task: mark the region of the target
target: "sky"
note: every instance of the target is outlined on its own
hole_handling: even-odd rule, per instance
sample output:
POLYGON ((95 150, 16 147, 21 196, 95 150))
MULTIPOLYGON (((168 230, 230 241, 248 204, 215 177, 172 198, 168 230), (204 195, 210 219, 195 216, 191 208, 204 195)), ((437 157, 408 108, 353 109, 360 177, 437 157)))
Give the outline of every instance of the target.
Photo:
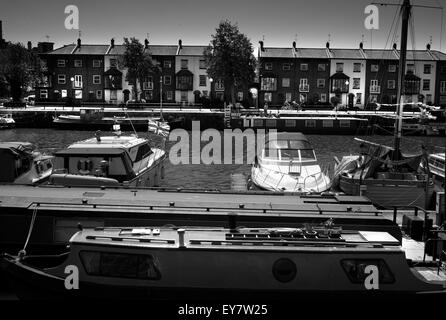
MULTIPOLYGON (((367 16, 363 11, 372 0, 156 0, 67 0, 0 0, 0 18, 3 22, 3 36, 7 41, 27 43, 30 39, 34 44, 40 41, 53 41, 56 48, 66 44, 74 43, 79 35, 79 30, 66 30, 64 24, 67 15, 64 11, 67 5, 76 5, 79 9, 79 27, 83 43, 106 44, 114 37, 117 43, 122 43, 123 37, 133 36, 142 40, 148 36, 151 44, 177 44, 179 38, 186 45, 207 45, 219 22, 224 19, 237 23, 241 32, 245 33, 256 48, 259 40, 264 40, 265 46, 280 47, 290 47, 292 42, 297 40, 297 47, 323 47, 330 38, 331 48, 356 48, 363 39, 365 48, 384 48, 390 32, 390 40, 394 36, 390 30, 397 6, 379 6, 379 29, 371 31, 365 28, 364 21, 367 16)), ((415 44, 409 43, 408 48, 424 49, 432 36, 432 48, 446 52, 446 0, 412 0, 413 4, 436 6, 444 6, 444 10, 421 8, 414 8, 415 44), (443 25, 441 29, 442 13, 443 25)), ((381 0, 387 3, 398 3, 403 0, 381 0)), ((386 49, 391 47, 391 41, 387 41, 386 49)))

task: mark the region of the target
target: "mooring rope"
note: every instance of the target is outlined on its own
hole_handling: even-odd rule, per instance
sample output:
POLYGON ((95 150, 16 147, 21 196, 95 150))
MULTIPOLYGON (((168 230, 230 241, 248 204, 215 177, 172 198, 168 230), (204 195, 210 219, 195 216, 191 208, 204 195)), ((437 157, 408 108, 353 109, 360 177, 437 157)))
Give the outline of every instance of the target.
POLYGON ((33 212, 32 216, 28 233, 23 249, 19 251, 19 258, 23 258, 26 254, 26 249, 28 245, 32 232, 36 218, 39 205, 40 204, 37 204, 33 211, 33 212))

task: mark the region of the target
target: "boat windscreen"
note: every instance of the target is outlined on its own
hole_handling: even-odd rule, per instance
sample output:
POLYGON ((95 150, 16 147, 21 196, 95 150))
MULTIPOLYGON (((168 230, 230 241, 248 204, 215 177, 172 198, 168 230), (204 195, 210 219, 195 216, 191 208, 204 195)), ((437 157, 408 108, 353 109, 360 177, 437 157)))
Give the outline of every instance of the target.
POLYGON ((281 154, 281 159, 284 160, 299 160, 299 150, 297 149, 282 149, 280 150, 281 154))
POLYGON ((300 150, 301 156, 301 161, 316 160, 315 156, 314 151, 313 149, 302 149, 300 150))
POLYGON ((304 140, 272 140, 268 142, 269 148, 286 149, 312 149, 312 148, 309 142, 304 140))

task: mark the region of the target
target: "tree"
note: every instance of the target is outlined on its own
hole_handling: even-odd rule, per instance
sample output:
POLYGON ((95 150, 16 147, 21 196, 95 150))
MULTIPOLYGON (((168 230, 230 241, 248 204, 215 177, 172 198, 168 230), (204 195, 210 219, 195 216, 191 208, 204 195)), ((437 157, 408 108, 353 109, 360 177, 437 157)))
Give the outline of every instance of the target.
POLYGON ((211 36, 212 38, 208 47, 205 49, 204 54, 207 66, 207 72, 210 77, 216 80, 221 79, 224 81, 225 95, 225 100, 235 103, 235 86, 247 86, 254 80, 256 61, 253 52, 253 47, 247 36, 240 32, 237 24, 232 24, 230 21, 226 20, 220 22, 215 34, 211 36))
POLYGON ((133 37, 129 39, 124 37, 125 51, 121 62, 124 67, 127 68, 127 73, 126 80, 132 85, 135 99, 135 101, 138 101, 138 81, 142 90, 142 84, 147 77, 152 74, 159 72, 159 67, 157 63, 153 60, 149 51, 144 49, 144 45, 140 43, 138 39, 133 37))
POLYGON ((10 94, 14 101, 16 102, 20 101, 23 93, 23 89, 29 86, 35 81, 37 76, 35 70, 34 61, 36 61, 36 57, 30 52, 20 43, 8 43, 4 49, 0 50, 0 80, 4 89, 9 87, 10 94))

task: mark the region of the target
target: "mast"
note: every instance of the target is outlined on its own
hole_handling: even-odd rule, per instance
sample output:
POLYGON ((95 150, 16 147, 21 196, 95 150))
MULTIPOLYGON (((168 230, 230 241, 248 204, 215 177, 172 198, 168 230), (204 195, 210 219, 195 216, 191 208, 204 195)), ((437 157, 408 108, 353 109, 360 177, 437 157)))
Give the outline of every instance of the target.
POLYGON ((402 20, 401 38, 400 51, 399 68, 397 94, 399 101, 396 124, 395 128, 394 147, 395 151, 394 153, 393 160, 398 160, 401 141, 402 122, 403 108, 404 98, 403 100, 404 88, 404 84, 406 61, 407 46, 408 26, 409 20, 411 12, 411 7, 410 0, 404 0, 401 8, 402 20))

